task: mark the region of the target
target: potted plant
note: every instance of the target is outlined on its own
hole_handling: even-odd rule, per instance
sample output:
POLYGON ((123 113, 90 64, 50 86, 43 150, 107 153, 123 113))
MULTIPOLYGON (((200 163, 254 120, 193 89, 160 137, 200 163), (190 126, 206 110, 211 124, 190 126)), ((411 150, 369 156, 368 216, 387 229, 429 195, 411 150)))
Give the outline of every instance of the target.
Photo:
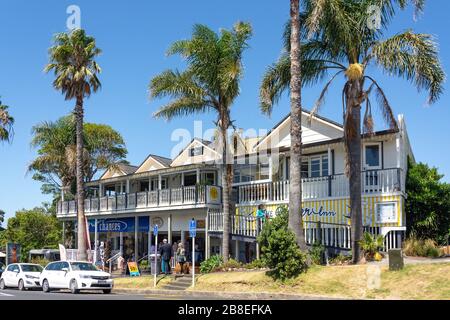
POLYGON ((366 261, 381 261, 383 257, 379 250, 383 248, 384 237, 381 235, 376 236, 372 236, 368 231, 363 234, 363 238, 360 242, 361 247, 364 253, 364 258, 365 256, 366 261))

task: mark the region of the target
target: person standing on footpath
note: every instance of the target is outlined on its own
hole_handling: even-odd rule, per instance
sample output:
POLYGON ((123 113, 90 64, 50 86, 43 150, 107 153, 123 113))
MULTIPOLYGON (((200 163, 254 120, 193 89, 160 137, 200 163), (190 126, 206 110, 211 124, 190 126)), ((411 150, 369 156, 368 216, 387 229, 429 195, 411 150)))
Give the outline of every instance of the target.
POLYGON ((160 248, 160 253, 162 261, 162 273, 166 274, 170 274, 171 269, 170 266, 170 260, 173 255, 172 246, 172 245, 168 243, 167 239, 163 239, 163 244, 160 248))

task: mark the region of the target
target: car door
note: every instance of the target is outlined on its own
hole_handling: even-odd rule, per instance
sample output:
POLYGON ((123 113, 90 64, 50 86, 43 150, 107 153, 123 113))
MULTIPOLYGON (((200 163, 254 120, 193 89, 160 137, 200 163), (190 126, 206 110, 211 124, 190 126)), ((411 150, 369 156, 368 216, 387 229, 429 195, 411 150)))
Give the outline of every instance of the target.
POLYGON ((50 264, 46 267, 45 274, 44 278, 46 278, 49 284, 50 288, 56 288, 58 287, 57 282, 58 284, 58 278, 57 269, 60 263, 61 262, 55 262, 50 264))
POLYGON ((18 265, 17 264, 13 264, 12 266, 11 264, 11 270, 12 271, 8 272, 8 282, 7 286, 16 287, 18 286, 18 284, 20 277, 19 278, 20 269, 18 265))
POLYGON ((69 288, 70 276, 70 267, 68 262, 65 261, 60 263, 61 264, 61 270, 59 272, 60 276, 58 278, 60 282, 59 281, 60 288, 69 288), (67 269, 68 271, 66 272, 62 270, 63 269, 67 269))
POLYGON ((4 281, 6 287, 7 286, 11 286, 12 284, 12 279, 11 275, 15 273, 13 272, 14 266, 14 264, 10 264, 12 265, 8 265, 4 272, 3 271, 2 277, 4 281))

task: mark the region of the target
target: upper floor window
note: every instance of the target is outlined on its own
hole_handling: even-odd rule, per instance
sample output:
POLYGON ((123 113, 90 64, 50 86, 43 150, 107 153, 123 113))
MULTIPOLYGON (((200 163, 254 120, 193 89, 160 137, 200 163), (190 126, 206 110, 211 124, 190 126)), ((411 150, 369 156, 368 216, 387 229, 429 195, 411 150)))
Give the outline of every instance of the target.
MULTIPOLYGON (((320 154, 318 155, 310 155, 312 156, 303 155, 302 159, 301 170, 301 178, 310 178, 327 176, 330 174, 328 168, 328 154, 320 154)), ((290 172, 290 158, 287 158, 286 167, 286 176, 289 180, 290 172)))
POLYGON ((370 144, 366 144, 364 147, 364 165, 365 169, 381 169, 381 143, 372 143, 370 144))
POLYGON ((234 178, 233 183, 244 183, 253 181, 266 180, 270 179, 270 168, 268 163, 260 163, 258 164, 238 164, 234 166, 234 178))
POLYGON ((204 150, 203 146, 197 146, 199 147, 194 147, 190 148, 189 153, 191 157, 202 155, 204 150))

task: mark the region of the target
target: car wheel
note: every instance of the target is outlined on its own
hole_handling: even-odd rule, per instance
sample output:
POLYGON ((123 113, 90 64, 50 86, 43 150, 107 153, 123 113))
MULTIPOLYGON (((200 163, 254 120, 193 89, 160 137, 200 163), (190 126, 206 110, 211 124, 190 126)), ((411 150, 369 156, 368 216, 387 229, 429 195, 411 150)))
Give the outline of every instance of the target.
POLYGON ((24 283, 22 279, 20 279, 18 284, 18 288, 20 291, 24 291, 25 289, 24 283))
POLYGON ((3 279, 1 279, 0 282, 0 290, 5 290, 7 288, 3 279))
POLYGON ((77 294, 79 293, 79 289, 77 287, 77 283, 75 279, 72 279, 70 283, 70 290, 72 294, 77 294))
POLYGON ((110 294, 112 290, 110 289, 103 289, 103 293, 106 294, 110 294))
POLYGON ((42 284, 42 288, 43 292, 47 293, 51 291, 50 290, 49 284, 47 279, 44 279, 42 284))

